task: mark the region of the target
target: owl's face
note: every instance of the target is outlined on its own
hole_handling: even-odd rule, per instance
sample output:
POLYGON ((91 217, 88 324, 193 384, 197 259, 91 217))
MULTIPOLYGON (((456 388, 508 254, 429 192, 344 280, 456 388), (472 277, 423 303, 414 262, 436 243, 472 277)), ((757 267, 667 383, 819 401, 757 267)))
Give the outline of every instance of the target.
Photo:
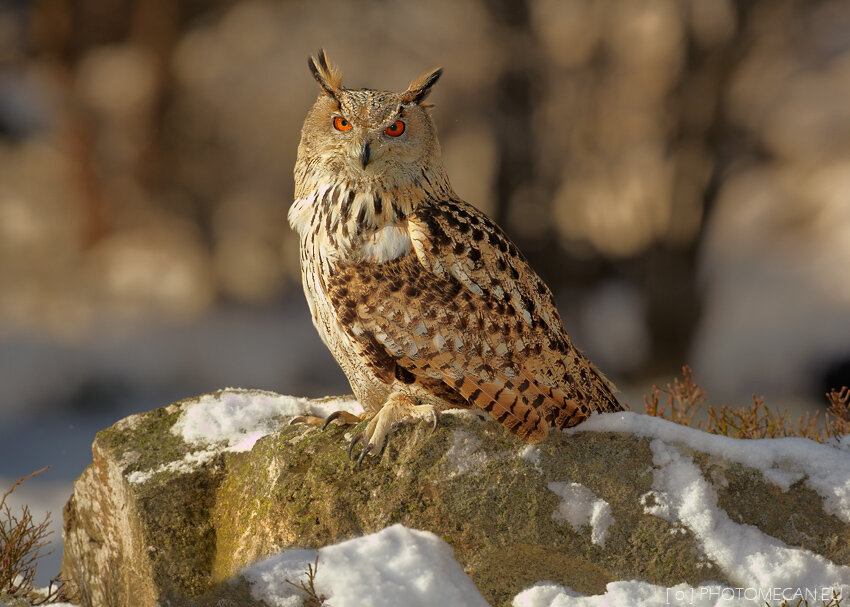
POLYGON ((342 88, 340 75, 327 65, 324 55, 320 54, 317 68, 311 59, 310 65, 323 91, 309 111, 303 129, 298 152, 299 160, 306 159, 326 170, 335 172, 339 177, 360 182, 379 181, 399 181, 406 175, 421 171, 422 167, 440 163, 440 151, 433 122, 422 102, 439 75, 439 70, 414 83, 404 93, 342 88))

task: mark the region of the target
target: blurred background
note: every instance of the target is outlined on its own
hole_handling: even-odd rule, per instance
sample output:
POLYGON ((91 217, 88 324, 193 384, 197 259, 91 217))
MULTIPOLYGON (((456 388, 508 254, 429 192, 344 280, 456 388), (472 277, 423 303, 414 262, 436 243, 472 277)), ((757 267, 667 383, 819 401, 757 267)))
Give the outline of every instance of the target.
MULTIPOLYGON (((446 72, 430 97, 449 175, 458 194, 496 218, 555 292, 568 330, 577 344, 624 389, 624 400, 638 409, 651 382, 666 382, 688 363, 713 404, 746 405, 753 393, 791 411, 825 407, 824 391, 850 382, 850 4, 842 0, 463 0, 346 2, 289 0, 0 0, 0 490, 45 464, 53 467, 13 494, 59 519, 73 480, 90 460, 93 434, 125 415, 230 385, 312 396, 347 392, 347 383, 315 333, 301 292, 296 237, 285 221, 293 190, 292 172, 302 119, 319 90, 306 68, 306 57, 322 46, 343 69, 348 86, 401 90, 424 70, 441 64, 446 72)), ((60 547, 39 575, 44 581, 57 572, 60 547)))

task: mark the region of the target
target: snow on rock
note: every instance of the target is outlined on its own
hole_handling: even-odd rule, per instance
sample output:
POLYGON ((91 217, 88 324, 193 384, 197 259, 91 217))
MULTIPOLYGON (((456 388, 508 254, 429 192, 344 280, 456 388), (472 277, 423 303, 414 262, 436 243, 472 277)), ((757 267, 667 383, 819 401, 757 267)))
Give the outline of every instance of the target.
POLYGON ((543 471, 540 465, 541 452, 539 446, 528 444, 522 447, 518 452, 518 456, 532 465, 535 470, 542 475, 543 471))
POLYGON ((784 587, 764 589, 737 587, 726 587, 715 584, 705 584, 694 587, 684 583, 671 587, 658 586, 647 582, 634 580, 607 583, 604 595, 582 596, 570 588, 549 582, 539 583, 518 594, 513 600, 512 607, 610 607, 614 606, 643 607, 762 607, 766 604, 780 603, 785 600, 794 606, 799 598, 811 605, 827 603, 833 598, 828 589, 813 589, 802 594, 784 587))
POLYGON ((250 582, 252 595, 273 607, 300 607, 306 594, 286 581, 307 583, 307 569, 318 553, 318 565, 314 580, 316 593, 334 607, 396 607, 401 604, 410 607, 430 607, 436 605, 450 605, 460 607, 487 607, 487 603, 454 558, 452 550, 443 540, 430 532, 411 529, 397 524, 376 533, 318 549, 289 551, 254 564, 243 570, 242 575, 250 582))
POLYGON ((452 469, 449 475, 449 479, 459 475, 477 473, 484 469, 488 460, 488 456, 481 448, 481 441, 470 433, 463 430, 454 430, 452 437, 452 442, 445 456, 447 462, 452 469))
POLYGON ((324 417, 337 410, 344 410, 357 414, 364 412, 359 403, 353 398, 330 398, 318 401, 305 398, 288 396, 257 390, 226 389, 215 393, 203 395, 183 408, 181 415, 171 429, 171 433, 182 437, 187 444, 199 448, 186 454, 182 459, 165 464, 153 469, 133 472, 127 475, 127 481, 136 484, 146 482, 157 473, 168 472, 187 473, 210 461, 221 451, 243 452, 251 450, 259 439, 281 428, 293 417, 304 415, 324 417))
POLYGON ((652 491, 646 497, 645 511, 673 523, 681 523, 693 533, 709 559, 719 565, 732 580, 744 587, 765 589, 781 587, 799 590, 822 588, 842 589, 845 594, 850 592, 850 567, 836 565, 825 558, 800 547, 792 547, 764 533, 754 526, 735 523, 717 504, 717 494, 690 457, 681 454, 676 447, 655 439, 651 444, 654 464, 652 491))
POLYGON ((685 583, 670 587, 659 586, 645 581, 632 580, 607 583, 604 595, 583 596, 568 587, 550 582, 541 582, 519 593, 512 602, 512 607, 610 607, 614 606, 643 607, 762 607, 769 605, 786 603, 792 605, 803 604, 814 605, 829 604, 833 598, 832 589, 826 588, 794 589, 783 586, 767 588, 743 587, 729 587, 716 584, 703 584, 693 587, 685 583))
POLYGON ((589 489, 578 483, 549 482, 547 487, 563 499, 552 515, 553 520, 568 522, 575 531, 580 531, 582 527, 591 526, 591 541, 598 546, 604 547, 608 528, 614 520, 611 511, 610 505, 605 501, 599 498, 589 489))
MULTIPOLYGON (((594 416, 578 428, 565 430, 569 434, 584 432, 619 432, 652 438, 653 479, 652 490, 641 498, 645 512, 686 528, 691 532, 708 559, 717 564, 738 587, 729 587, 709 582, 694 588, 685 583, 670 588, 634 580, 608 583, 604 595, 582 596, 571 589, 551 582, 540 582, 514 597, 513 607, 583 607, 615 605, 651 606, 666 605, 715 606, 762 605, 802 599, 811 603, 830 601, 834 590, 842 596, 850 595, 850 567, 838 565, 804 548, 790 546, 752 526, 734 522, 718 505, 717 493, 691 458, 681 452, 679 444, 760 470, 766 479, 787 491, 792 484, 802 480, 824 498, 824 509, 845 521, 850 520, 850 463, 839 439, 833 447, 798 438, 743 440, 710 434, 657 418, 626 412, 594 416)), ((593 521, 596 515, 603 524, 602 539, 609 523, 593 492, 575 483, 549 483, 548 488, 564 498, 553 516, 569 522, 574 528, 589 524, 596 530, 593 521)))
MULTIPOLYGON (((824 510, 845 522, 850 522, 850 459, 845 449, 818 443, 804 438, 748 439, 738 439, 712 434, 655 417, 628 412, 594 415, 578 427, 565 430, 569 434, 588 431, 599 432, 622 432, 644 437, 659 439, 667 443, 678 443, 686 445, 692 449, 713 455, 759 470, 766 479, 786 491, 796 482, 803 480, 807 486, 822 496, 824 510)), ((842 441, 836 441, 836 445, 844 445, 842 441)))
POLYGON ((145 483, 158 473, 187 473, 210 461, 217 455, 218 451, 214 449, 203 449, 188 453, 181 459, 161 465, 153 469, 132 472, 126 475, 128 482, 135 484, 145 483))
POLYGON ((284 425, 283 419, 304 415, 325 417, 337 410, 344 410, 357 414, 364 411, 354 398, 335 398, 318 401, 305 398, 280 395, 270 392, 226 389, 217 393, 204 395, 184 409, 182 415, 172 428, 172 433, 182 437, 188 444, 203 445, 225 443, 227 451, 249 451, 259 439, 275 431, 284 425))
POLYGON ((513 607, 558 607, 570 604, 565 601, 574 598, 582 598, 582 595, 568 587, 551 582, 545 581, 540 582, 518 594, 512 602, 513 607))

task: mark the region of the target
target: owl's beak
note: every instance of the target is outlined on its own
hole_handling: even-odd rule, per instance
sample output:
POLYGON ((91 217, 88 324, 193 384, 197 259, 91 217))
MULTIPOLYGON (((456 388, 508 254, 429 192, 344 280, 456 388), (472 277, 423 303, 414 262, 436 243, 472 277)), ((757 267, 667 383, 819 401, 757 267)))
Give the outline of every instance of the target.
POLYGON ((361 153, 360 160, 364 170, 370 161, 370 156, 371 152, 370 147, 370 142, 368 141, 364 143, 361 153))

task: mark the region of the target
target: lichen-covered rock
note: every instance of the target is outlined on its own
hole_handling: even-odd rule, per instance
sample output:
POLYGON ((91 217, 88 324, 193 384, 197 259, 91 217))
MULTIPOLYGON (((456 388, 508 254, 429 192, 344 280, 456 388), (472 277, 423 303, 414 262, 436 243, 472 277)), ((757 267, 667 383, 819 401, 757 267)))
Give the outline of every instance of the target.
MULTIPOLYGON (((85 605, 261 605, 238 572, 250 563, 293 546, 318 547, 374 532, 396 523, 433 532, 454 547, 455 556, 490 604, 507 605, 522 590, 541 580, 551 580, 585 594, 601 594, 610 581, 640 579, 670 586, 684 582, 694 586, 707 580, 734 585, 742 578, 717 556, 699 526, 686 521, 688 504, 677 504, 664 484, 690 479, 727 527, 736 525, 769 538, 777 546, 804 546, 810 558, 824 560, 824 571, 850 571, 850 524, 823 508, 824 498, 800 480, 784 488, 758 470, 688 446, 623 432, 552 432, 540 445, 526 446, 490 420, 471 414, 443 415, 435 432, 423 424, 402 426, 393 434, 384 453, 355 469, 346 454, 351 427, 287 426, 285 416, 272 414, 283 398, 263 392, 229 391, 192 399, 125 419, 99 434, 93 446, 93 462, 76 482, 74 494, 65 509, 63 575, 77 587, 85 605), (237 439, 223 440, 219 424, 209 432, 220 440, 212 445, 185 441, 186 412, 213 411, 212 406, 234 396, 251 405, 270 403, 261 433, 238 428, 237 439)), ((320 405, 333 409, 337 402, 327 401, 320 405)))

